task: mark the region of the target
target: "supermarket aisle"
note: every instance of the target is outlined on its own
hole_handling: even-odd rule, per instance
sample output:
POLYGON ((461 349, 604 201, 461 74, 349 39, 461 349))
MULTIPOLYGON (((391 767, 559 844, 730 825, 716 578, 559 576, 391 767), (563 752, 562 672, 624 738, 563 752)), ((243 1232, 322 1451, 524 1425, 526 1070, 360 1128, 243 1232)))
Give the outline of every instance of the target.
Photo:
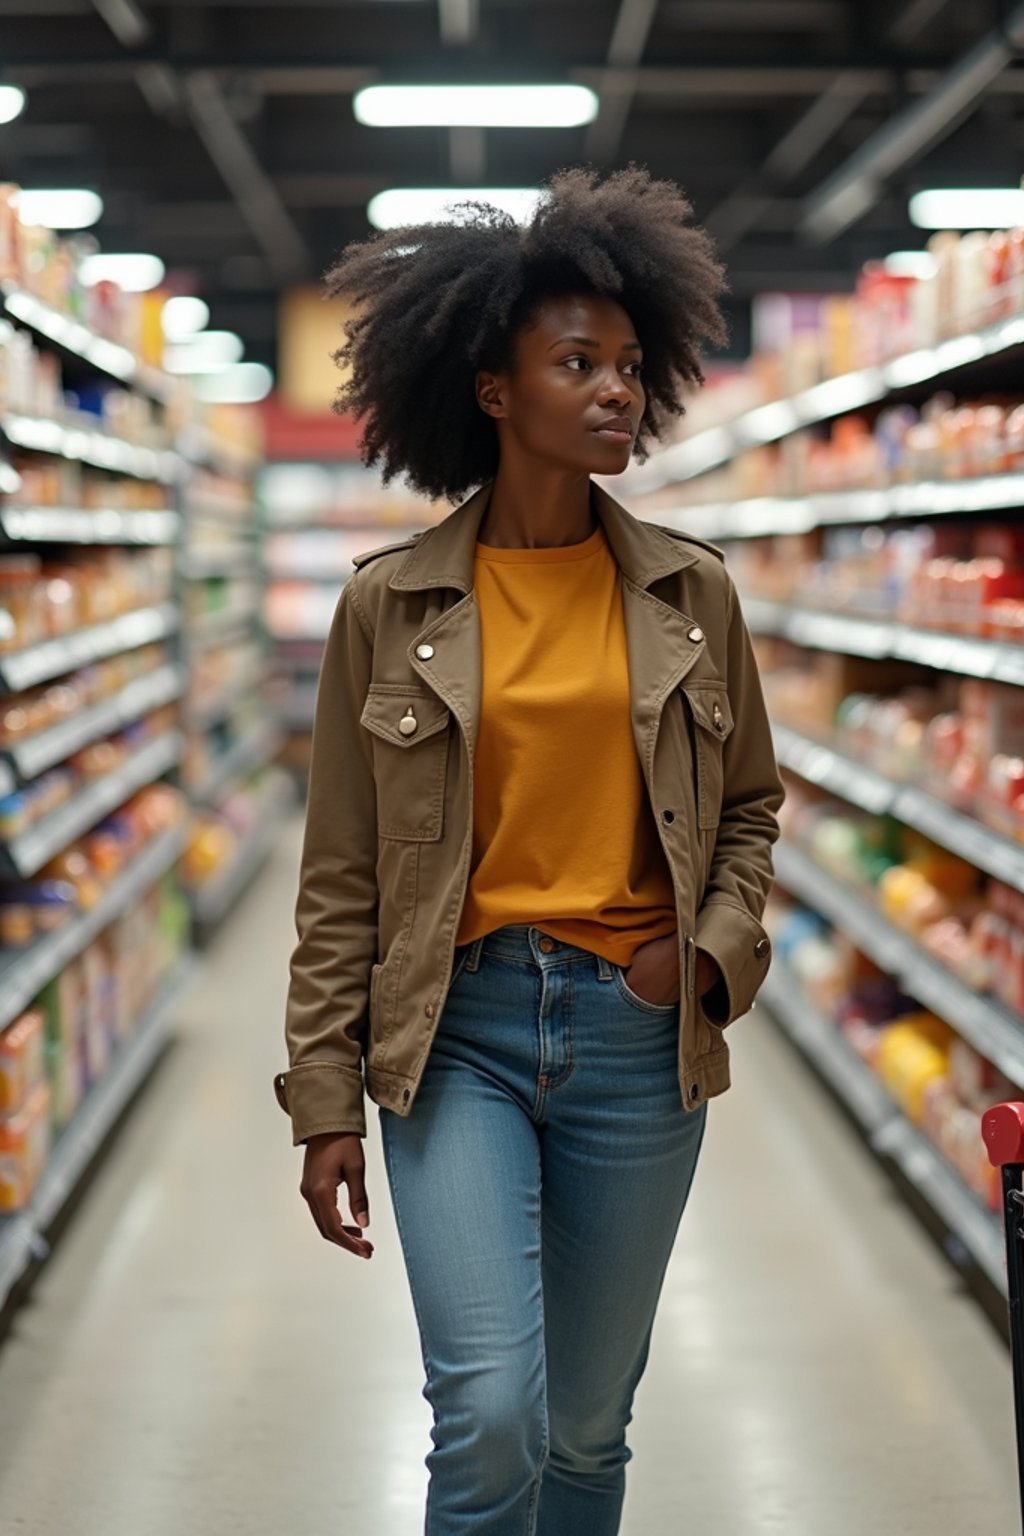
MULTIPOLYGON (((180 1042, 136 1110, 0 1356, 0 1505, 3 1531, 41 1536, 208 1536, 417 1536, 430 1413, 420 1394, 417 1344, 372 1117, 369 1174, 376 1256, 369 1266, 349 1261, 318 1239, 296 1193, 300 1164, 269 1086, 282 1058, 280 1034, 298 844, 296 821, 186 1000, 180 1042)), ((670 1272, 649 1369, 638 1398, 624 1534, 718 1530, 737 1536, 962 1536, 1002 1536, 1016 1524, 1007 1355, 798 1062, 759 1015, 737 1028, 736 1088, 712 1107, 704 1162, 670 1272)))

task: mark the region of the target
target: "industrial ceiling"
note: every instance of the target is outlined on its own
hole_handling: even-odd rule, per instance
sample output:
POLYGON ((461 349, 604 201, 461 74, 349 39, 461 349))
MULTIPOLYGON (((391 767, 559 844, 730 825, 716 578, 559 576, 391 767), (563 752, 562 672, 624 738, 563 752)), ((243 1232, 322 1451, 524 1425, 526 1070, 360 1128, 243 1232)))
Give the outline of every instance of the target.
POLYGON ((0 78, 27 91, 27 110, 0 131, 0 176, 28 187, 94 187, 106 203, 96 234, 106 250, 150 250, 164 259, 177 286, 207 298, 213 325, 241 332, 250 358, 275 363, 278 294, 296 283, 316 282, 343 243, 369 232, 365 205, 376 192, 398 185, 530 185, 561 165, 583 161, 609 167, 636 160, 682 183, 717 238, 730 270, 734 352, 744 350, 749 296, 766 289, 843 290, 861 260, 925 242, 906 216, 909 193, 931 185, 1017 184, 1024 160, 1024 6, 992 0, 292 0, 0 0, 0 78), (583 82, 599 93, 600 111, 592 125, 566 129, 375 129, 355 121, 352 94, 369 82, 583 82))

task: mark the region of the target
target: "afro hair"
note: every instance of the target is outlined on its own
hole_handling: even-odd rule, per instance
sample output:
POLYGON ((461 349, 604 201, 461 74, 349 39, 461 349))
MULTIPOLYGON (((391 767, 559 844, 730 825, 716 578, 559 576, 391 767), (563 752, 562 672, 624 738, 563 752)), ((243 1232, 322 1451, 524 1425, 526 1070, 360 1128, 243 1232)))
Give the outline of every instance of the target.
POLYGON ((699 345, 724 343, 726 332, 718 301, 726 282, 707 233, 689 222, 693 208, 675 182, 653 179, 645 168, 633 165, 605 176, 584 166, 563 170, 550 177, 532 221, 525 227, 486 203, 458 203, 455 221, 394 228, 348 246, 326 276, 327 294, 347 297, 353 305, 335 361, 347 372, 333 407, 362 423, 361 455, 367 466, 380 465, 385 482, 399 474, 426 496, 456 500, 496 474, 499 444, 495 424, 476 404, 475 381, 478 370, 501 371, 510 364, 515 337, 541 301, 556 295, 581 292, 615 299, 629 315, 644 349, 646 407, 633 452, 642 461, 672 418, 683 414, 682 386, 703 383, 699 345))

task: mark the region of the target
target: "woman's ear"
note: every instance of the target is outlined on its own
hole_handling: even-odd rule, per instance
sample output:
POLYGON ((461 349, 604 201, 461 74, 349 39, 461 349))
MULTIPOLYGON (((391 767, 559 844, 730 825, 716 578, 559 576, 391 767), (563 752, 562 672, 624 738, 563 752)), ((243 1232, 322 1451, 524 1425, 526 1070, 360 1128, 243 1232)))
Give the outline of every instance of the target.
POLYGON ((505 381, 502 376, 486 371, 481 371, 476 374, 475 387, 476 398, 479 408, 494 419, 504 418, 507 413, 505 396, 506 392, 505 381))

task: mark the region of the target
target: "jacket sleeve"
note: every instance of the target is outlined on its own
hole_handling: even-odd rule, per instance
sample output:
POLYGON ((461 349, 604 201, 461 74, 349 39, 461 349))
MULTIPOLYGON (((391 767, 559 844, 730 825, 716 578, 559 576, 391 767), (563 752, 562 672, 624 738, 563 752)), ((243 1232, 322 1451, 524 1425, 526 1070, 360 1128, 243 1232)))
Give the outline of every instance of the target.
POLYGON ((696 945, 716 961, 723 976, 700 1001, 707 1020, 723 1028, 748 1012, 771 964, 771 944, 760 922, 773 882, 772 848, 780 833, 777 815, 786 797, 775 760, 772 736, 751 639, 730 577, 727 625, 727 683, 734 727, 723 747, 724 786, 722 809, 710 875, 696 925, 696 945))
POLYGON ((275 1079, 277 1102, 291 1115, 294 1146, 321 1132, 366 1134, 362 1064, 367 1031, 369 976, 377 955, 377 818, 370 735, 359 725, 371 671, 372 636, 351 577, 343 588, 326 645, 317 694, 305 829, 295 918, 298 941, 291 958, 285 1033, 290 1069, 275 1079))

